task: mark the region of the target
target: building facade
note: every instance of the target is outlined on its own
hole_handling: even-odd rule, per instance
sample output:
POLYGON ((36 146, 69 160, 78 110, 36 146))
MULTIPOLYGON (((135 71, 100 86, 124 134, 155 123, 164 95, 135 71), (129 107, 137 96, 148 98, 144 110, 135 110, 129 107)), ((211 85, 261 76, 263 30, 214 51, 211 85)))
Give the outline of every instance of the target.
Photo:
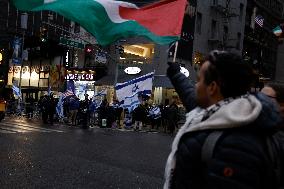
POLYGON ((283 2, 279 0, 248 0, 247 2, 246 13, 245 32, 243 55, 246 61, 253 66, 255 72, 261 82, 269 80, 275 80, 275 73, 281 69, 279 68, 276 69, 278 47, 279 43, 278 38, 274 35, 273 30, 276 26, 280 25, 283 13, 283 2))
POLYGON ((1 27, 0 32, 0 47, 4 53, 4 54, 1 66, 1 75, 3 75, 2 95, 6 97, 12 93, 11 86, 14 84, 22 88, 23 100, 26 95, 30 94, 37 98, 38 96, 38 91, 47 88, 49 81, 49 74, 50 68, 53 63, 54 59, 57 60, 56 57, 64 55, 65 48, 58 45, 57 42, 59 39, 60 34, 66 35, 70 27, 70 22, 59 15, 48 11, 42 12, 37 12, 25 13, 18 10, 14 7, 13 3, 7 0, 1 0, 0 3, 1 7, 0 20, 1 27), (46 23, 52 23, 56 25, 60 25, 64 30, 59 32, 58 28, 49 27, 46 23))
POLYGON ((96 44, 95 38, 77 24, 68 20, 56 13, 51 11, 29 12, 21 12, 14 7, 13 3, 8 0, 0 0, 1 9, 0 16, 0 46, 1 56, 0 73, 1 71, 0 86, 1 94, 6 98, 12 94, 12 84, 21 88, 23 100, 31 94, 37 100, 50 86, 53 91, 63 91, 65 81, 71 78, 75 80, 88 81, 94 81, 105 75, 106 66, 100 65, 98 69, 96 63, 86 65, 86 44, 96 44))
POLYGON ((247 0, 205 0, 201 1, 198 1, 197 6, 196 18, 195 23, 195 30, 193 50, 193 64, 195 71, 200 67, 200 63, 204 57, 212 50, 216 49, 229 51, 237 53, 241 55, 243 48, 243 44, 245 25, 246 8, 247 0))

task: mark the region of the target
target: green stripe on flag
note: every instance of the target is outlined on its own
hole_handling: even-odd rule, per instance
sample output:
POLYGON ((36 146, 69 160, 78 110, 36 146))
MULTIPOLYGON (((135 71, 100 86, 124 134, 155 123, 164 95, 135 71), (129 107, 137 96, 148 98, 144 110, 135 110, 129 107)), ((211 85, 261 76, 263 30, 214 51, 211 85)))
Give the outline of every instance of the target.
POLYGON ((78 23, 89 32, 94 35, 99 44, 103 45, 107 45, 112 43, 119 39, 124 38, 136 36, 143 36, 159 44, 168 44, 175 41, 180 38, 177 36, 159 36, 154 34, 144 27, 135 21, 128 21, 121 23, 114 23, 110 20, 104 7, 99 3, 94 0, 57 0, 53 2, 49 3, 43 4, 44 0, 13 0, 17 8, 21 10, 30 11, 35 11, 48 10, 56 12, 69 19, 78 23))
POLYGON ((44 4, 44 0, 13 0, 15 6, 19 9, 23 11, 31 11, 33 8, 38 7, 44 4))

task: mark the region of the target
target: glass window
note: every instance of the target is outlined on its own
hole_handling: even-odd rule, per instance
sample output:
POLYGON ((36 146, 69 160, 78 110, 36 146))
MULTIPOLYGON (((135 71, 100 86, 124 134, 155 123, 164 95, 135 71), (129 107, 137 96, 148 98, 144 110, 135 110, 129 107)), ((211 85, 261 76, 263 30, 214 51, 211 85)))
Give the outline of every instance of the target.
POLYGON ((244 4, 240 3, 240 7, 238 8, 240 8, 239 13, 239 21, 242 21, 243 16, 244 4))
POLYGON ((218 0, 213 0, 212 4, 213 2, 213 5, 218 5, 218 0))
POLYGON ((228 38, 228 33, 229 31, 228 26, 224 26, 223 34, 223 38, 225 42, 228 38))
POLYGON ((155 48, 154 50, 155 45, 153 44, 136 44, 132 45, 123 45, 124 54, 120 54, 120 63, 131 64, 144 64, 151 63, 155 53, 155 48))
POLYGON ((216 20, 212 20, 211 27, 211 38, 214 39, 218 36, 216 36, 217 30, 217 21, 216 20))
POLYGON ((241 33, 238 32, 237 37, 237 43, 236 47, 239 51, 240 50, 241 42, 241 33))
POLYGON ((201 34, 202 28, 202 14, 198 12, 197 14, 196 27, 196 32, 199 34, 201 34))

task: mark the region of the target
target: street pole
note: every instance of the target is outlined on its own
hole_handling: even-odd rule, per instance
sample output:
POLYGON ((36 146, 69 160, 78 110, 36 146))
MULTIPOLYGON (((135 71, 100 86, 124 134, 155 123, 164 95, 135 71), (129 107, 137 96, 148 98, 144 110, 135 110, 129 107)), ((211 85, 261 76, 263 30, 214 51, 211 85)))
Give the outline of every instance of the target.
POLYGON ((174 64, 176 61, 176 59, 178 47, 178 41, 176 41, 175 46, 175 48, 173 60, 174 64))
POLYGON ((23 57, 24 43, 25 35, 25 31, 23 31, 22 37, 22 41, 21 56, 21 64, 20 73, 19 84, 19 88, 21 92, 22 75, 23 65, 24 58, 23 60, 23 57))
POLYGON ((23 64, 24 59, 23 54, 24 49, 25 33, 26 28, 27 30, 27 26, 28 14, 26 13, 22 13, 21 16, 21 21, 22 37, 22 41, 21 56, 21 67, 20 72, 19 87, 21 93, 22 80, 22 76, 23 64))
POLYGON ((115 69, 115 73, 114 86, 117 84, 118 74, 118 64, 119 63, 115 62, 116 66, 115 69))

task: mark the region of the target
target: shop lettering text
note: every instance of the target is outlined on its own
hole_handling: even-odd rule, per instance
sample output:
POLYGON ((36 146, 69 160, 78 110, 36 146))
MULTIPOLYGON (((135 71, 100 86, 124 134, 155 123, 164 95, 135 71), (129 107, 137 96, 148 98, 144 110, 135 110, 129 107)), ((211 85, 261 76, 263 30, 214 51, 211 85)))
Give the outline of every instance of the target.
POLYGON ((85 81, 83 80, 87 81, 91 81, 94 80, 94 75, 92 74, 83 74, 79 73, 77 74, 67 74, 65 78, 67 80, 79 80, 83 81, 81 80, 85 81))

